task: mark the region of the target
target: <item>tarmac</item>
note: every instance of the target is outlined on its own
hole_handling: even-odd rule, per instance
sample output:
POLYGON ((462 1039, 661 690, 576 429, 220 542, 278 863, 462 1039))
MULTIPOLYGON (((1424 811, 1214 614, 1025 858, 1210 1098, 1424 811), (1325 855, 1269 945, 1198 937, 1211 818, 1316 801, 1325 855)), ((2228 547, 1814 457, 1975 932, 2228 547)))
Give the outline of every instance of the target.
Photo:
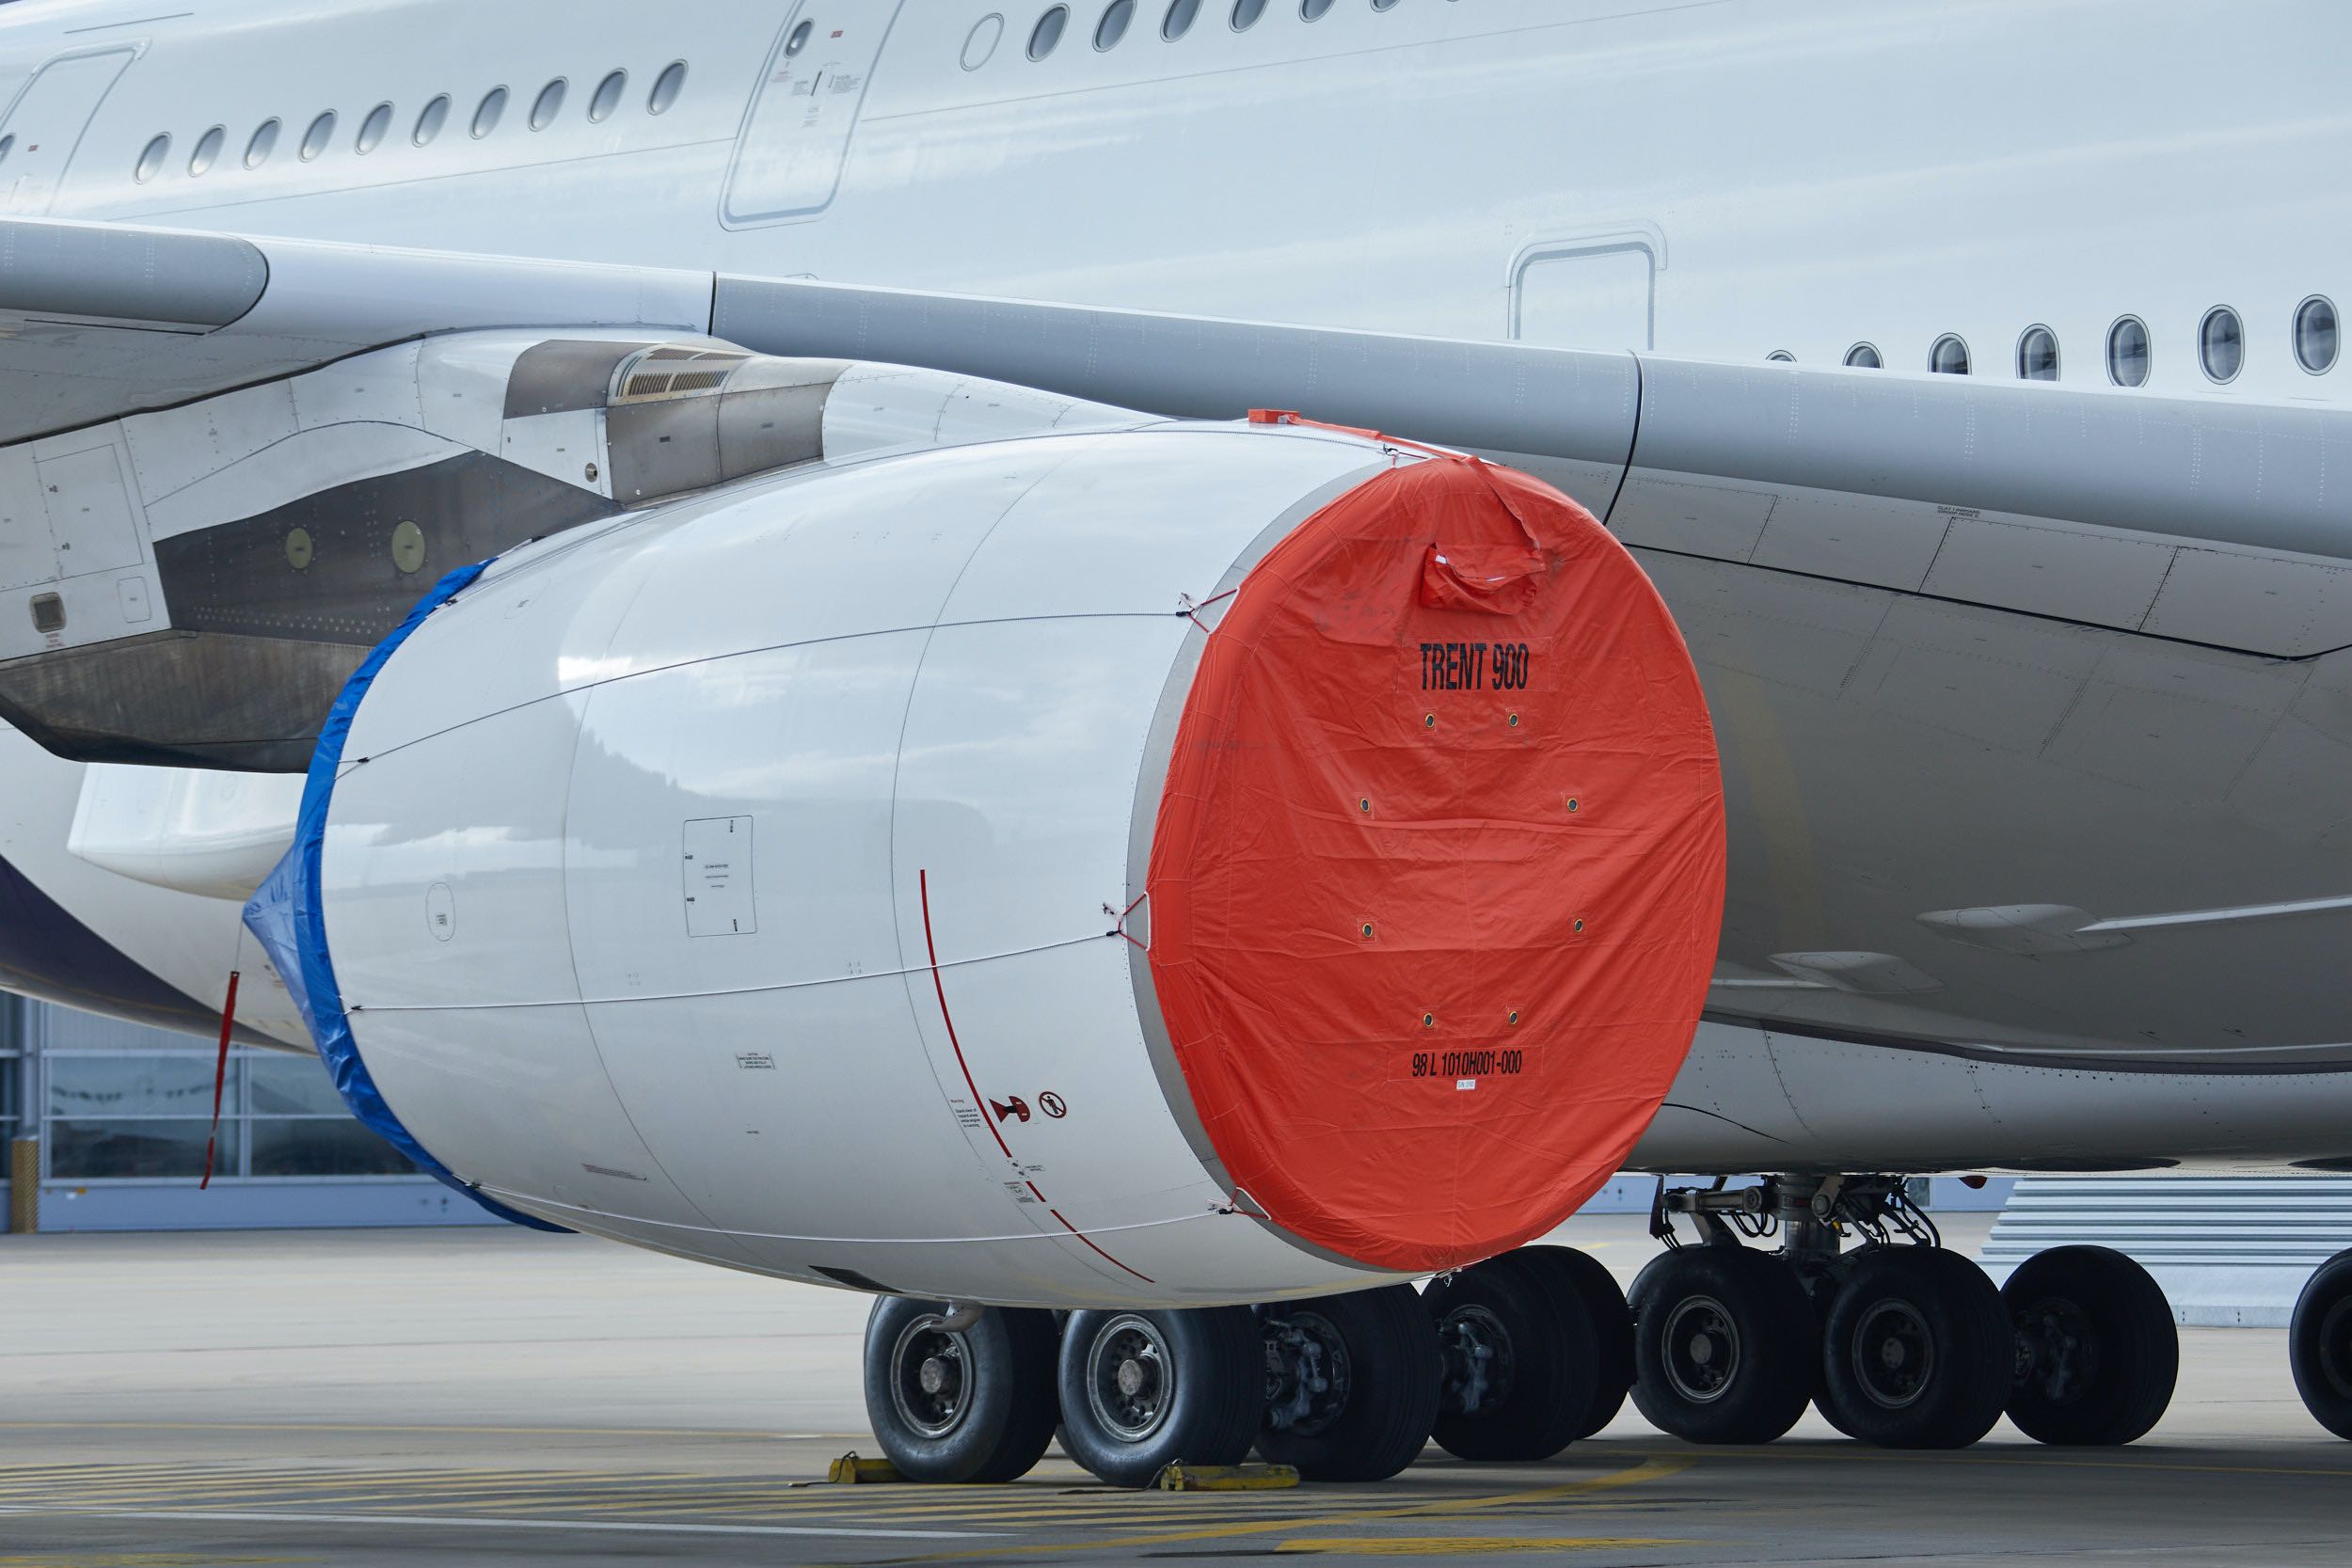
MULTIPOLYGON (((1103 1489, 1055 1452, 1025 1481, 989 1489, 825 1484, 828 1462, 851 1449, 874 1453, 858 1387, 865 1297, 724 1273, 589 1240, 504 1229, 0 1237, 0 1568, 210 1568, 216 1564, 939 1563, 1238 1562, 1280 1555, 1346 1560, 1478 1555, 1583 1564, 1819 1563, 2340 1565, 2352 1556, 2352 1448, 2323 1433, 2296 1398, 2278 1330, 2185 1329, 2180 1393, 2152 1437, 2126 1449, 2045 1449, 2003 1424, 1978 1448, 1953 1454, 1886 1453, 1843 1440, 1815 1416, 1766 1449, 1697 1449, 1660 1436, 1632 1412, 1550 1463, 1517 1466, 1466 1465, 1436 1450, 1388 1484, 1225 1494, 1138 1494, 1103 1489)), ((1636 1218, 1576 1220, 1561 1233, 1629 1277, 1654 1251, 1636 1218)), ((1982 1241, 1982 1218, 1946 1226, 1963 1250, 1982 1241)))

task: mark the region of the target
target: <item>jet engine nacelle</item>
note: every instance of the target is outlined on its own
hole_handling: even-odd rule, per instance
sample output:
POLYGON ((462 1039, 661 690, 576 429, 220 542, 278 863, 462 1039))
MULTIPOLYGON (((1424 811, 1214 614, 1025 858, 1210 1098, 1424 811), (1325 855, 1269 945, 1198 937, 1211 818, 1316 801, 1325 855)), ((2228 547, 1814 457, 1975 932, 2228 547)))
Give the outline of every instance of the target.
POLYGON ((1631 559, 1577 505, 1521 474, 1349 433, 1265 420, 1038 436, 805 468, 534 544, 453 585, 354 680, 323 740, 293 858, 309 1004, 340 1081, 470 1186, 559 1224, 759 1272, 919 1295, 1025 1304, 1248 1302, 1453 1267, 1521 1243, 1561 1221, 1620 1163, 1684 1057, 1713 957, 1723 880, 1720 782, 1704 705, 1673 623, 1631 559))

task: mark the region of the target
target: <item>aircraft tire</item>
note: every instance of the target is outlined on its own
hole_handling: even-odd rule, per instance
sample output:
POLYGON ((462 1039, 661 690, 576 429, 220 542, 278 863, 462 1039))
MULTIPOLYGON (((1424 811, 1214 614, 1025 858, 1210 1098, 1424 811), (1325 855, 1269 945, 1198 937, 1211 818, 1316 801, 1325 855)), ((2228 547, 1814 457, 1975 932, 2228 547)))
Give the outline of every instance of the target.
POLYGON ((1283 1378, 1255 1441, 1258 1451, 1266 1462, 1294 1465, 1304 1481, 1366 1482, 1389 1479, 1406 1468, 1428 1442, 1438 1411, 1442 1364, 1437 1329, 1411 1287, 1398 1285, 1260 1308, 1269 1367, 1306 1353, 1321 1370, 1319 1391, 1305 1391, 1295 1375, 1283 1378))
POLYGON ((2324 1428, 2340 1438, 2352 1439, 2352 1248, 2335 1255, 2316 1270, 2300 1292, 2292 1318, 2289 1338, 2290 1361, 2297 1390, 2309 1410, 2324 1428))
POLYGON ((1466 1461, 1523 1464, 1550 1458, 1576 1439, 1595 1402, 1595 1332, 1580 1294, 1553 1277, 1555 1271, 1522 1249, 1494 1257, 1431 1282, 1421 1294, 1422 1309, 1444 1353, 1445 1386, 1431 1433, 1445 1450, 1466 1461))
POLYGON ((1740 1246, 1708 1244, 1668 1251, 1645 1267, 1628 1296, 1634 1322, 1635 1404, 1651 1423, 1672 1435, 1702 1444, 1759 1444, 1773 1441, 1793 1426, 1813 1396, 1821 1365, 1815 1313, 1796 1273, 1779 1259, 1740 1246))
POLYGON ((2017 1378, 2007 1405, 2010 1421, 2032 1439, 2052 1445, 2109 1446, 2130 1443, 2146 1433, 2165 1413, 2177 1383, 2179 1340, 2172 1312, 2161 1289, 2138 1263, 2120 1252, 2098 1246, 2072 1245, 2039 1252, 2017 1268, 2001 1290, 2017 1335, 2017 1378))
POLYGON ((1547 1275, 1554 1291, 1572 1292, 1581 1304, 1591 1327, 1594 1368, 1592 1397, 1583 1416, 1575 1423, 1574 1439, 1594 1435, 1616 1417, 1635 1379, 1632 1319, 1625 1292, 1606 1267, 1589 1254, 1574 1248, 1551 1245, 1530 1245, 1513 1253, 1547 1275))
POLYGON ((1856 1438, 1890 1449, 1958 1449, 1980 1440, 1999 1418, 2012 1387, 2016 1338, 2000 1293, 1975 1262, 1939 1247, 1902 1245, 1868 1249, 1856 1257, 1831 1298, 1824 1327, 1820 1399, 1834 1424, 1856 1438))
POLYGON ((1058 1372, 1062 1446, 1071 1458, 1102 1481, 1116 1486, 1145 1487, 1170 1463, 1230 1466, 1246 1459, 1257 1432, 1265 1396, 1263 1355, 1256 1319, 1247 1307, 1180 1309, 1073 1311, 1064 1325, 1058 1372))
POLYGON ((991 1483, 1015 1480, 1035 1466, 1054 1435, 1056 1329, 1050 1311, 990 1307, 970 1329, 949 1332, 938 1321, 946 1308, 940 1302, 884 1296, 870 1314, 865 1342, 865 1391, 869 1418, 883 1452, 900 1474, 916 1482, 991 1483))

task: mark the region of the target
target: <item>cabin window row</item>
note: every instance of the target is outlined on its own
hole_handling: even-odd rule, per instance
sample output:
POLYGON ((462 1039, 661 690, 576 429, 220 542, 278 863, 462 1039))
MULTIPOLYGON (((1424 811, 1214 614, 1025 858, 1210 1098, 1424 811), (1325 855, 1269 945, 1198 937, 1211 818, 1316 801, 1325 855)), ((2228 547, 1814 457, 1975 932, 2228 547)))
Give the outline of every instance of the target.
MULTIPOLYGON (((1071 24, 1073 7, 1058 3, 1045 9, 1033 26, 1025 52, 1031 60, 1043 60, 1058 47, 1071 24)), ((1113 49, 1126 38, 1136 19, 1138 0, 1112 0, 1098 15, 1092 32, 1093 47, 1099 52, 1113 49)), ((1175 41, 1190 31, 1203 10, 1223 0, 1169 0, 1159 23, 1159 35, 1165 41, 1175 41)), ((1232 0, 1226 18, 1231 30, 1242 33, 1256 24, 1267 11, 1272 0, 1232 0)), ((1317 22, 1335 8, 1339 0, 1298 0, 1298 14, 1305 22, 1317 22)), ((1394 9, 1400 0, 1366 0, 1373 11, 1394 9)))
MULTIPOLYGON (((628 89, 629 72, 617 68, 604 76, 587 101, 586 117, 591 123, 603 123, 619 111, 628 89)), ((355 154, 372 153, 390 136, 397 114, 393 103, 380 103, 363 118, 350 146, 355 154)), ((408 140, 421 149, 439 137, 452 114, 453 98, 443 93, 426 102, 408 129, 408 140)), ((561 115, 569 88, 568 79, 558 76, 545 85, 532 101, 527 122, 532 132, 548 130, 561 115)), ((687 65, 675 60, 660 72, 646 97, 644 108, 648 115, 660 115, 674 105, 686 84, 687 65)), ((216 124, 199 135, 185 166, 188 177, 201 177, 217 166, 228 144, 227 127, 216 124)), ((285 126, 279 119, 263 119, 246 140, 239 162, 248 170, 261 168, 273 156, 285 126)), ((332 149, 340 120, 337 111, 327 109, 311 119, 297 148, 303 162, 315 161, 332 149)), ((468 129, 475 140, 490 136, 503 119, 511 95, 501 85, 487 91, 476 105, 468 129)), ((155 135, 143 149, 134 171, 137 182, 148 183, 165 170, 174 140, 169 132, 155 135)))
MULTIPOLYGON (((2328 296, 2313 293, 2298 303, 2291 324, 2291 349, 2296 364, 2309 374, 2325 374, 2334 367, 2341 350, 2338 310, 2328 296)), ((2233 382, 2245 368, 2246 335, 2240 312, 2228 306, 2215 306, 2201 316, 2195 338, 2199 368, 2207 379, 2219 386, 2233 382)), ((2124 314, 2109 325, 2105 340, 2105 370, 2110 384, 2126 388, 2144 386, 2149 379, 2153 353, 2151 330, 2141 316, 2124 314)), ((2018 379, 2043 381, 2060 380, 2059 343, 2054 329, 2037 323, 2021 333, 2014 349, 2013 369, 2018 379)), ((1927 370, 1938 373, 1969 374, 1974 369, 1970 348, 1959 334, 1943 334, 1929 348, 1927 370)), ((1851 346, 1842 362, 1851 368, 1879 369, 1884 364, 1880 349, 1866 341, 1851 346)), ((1772 361, 1793 362, 1794 355, 1778 349, 1767 356, 1772 361)))

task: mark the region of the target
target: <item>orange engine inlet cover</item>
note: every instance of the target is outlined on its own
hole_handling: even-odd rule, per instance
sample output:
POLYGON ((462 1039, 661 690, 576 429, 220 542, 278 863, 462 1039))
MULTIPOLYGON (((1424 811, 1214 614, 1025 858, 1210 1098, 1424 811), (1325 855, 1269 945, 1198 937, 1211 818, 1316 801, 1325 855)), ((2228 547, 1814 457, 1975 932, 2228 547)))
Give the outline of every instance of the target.
POLYGON ((1317 511, 1251 569, 1205 643, 1171 752, 1149 859, 1150 974, 1179 1068, 1224 1175, 1279 1228, 1312 1245, 1383 1268, 1420 1273, 1456 1267, 1527 1242, 1565 1219, 1615 1170, 1660 1105, 1694 1034, 1716 949, 1724 889, 1724 797, 1708 712, 1680 633, 1645 575, 1588 511, 1535 479, 1470 458, 1445 456, 1394 467, 1317 511))

